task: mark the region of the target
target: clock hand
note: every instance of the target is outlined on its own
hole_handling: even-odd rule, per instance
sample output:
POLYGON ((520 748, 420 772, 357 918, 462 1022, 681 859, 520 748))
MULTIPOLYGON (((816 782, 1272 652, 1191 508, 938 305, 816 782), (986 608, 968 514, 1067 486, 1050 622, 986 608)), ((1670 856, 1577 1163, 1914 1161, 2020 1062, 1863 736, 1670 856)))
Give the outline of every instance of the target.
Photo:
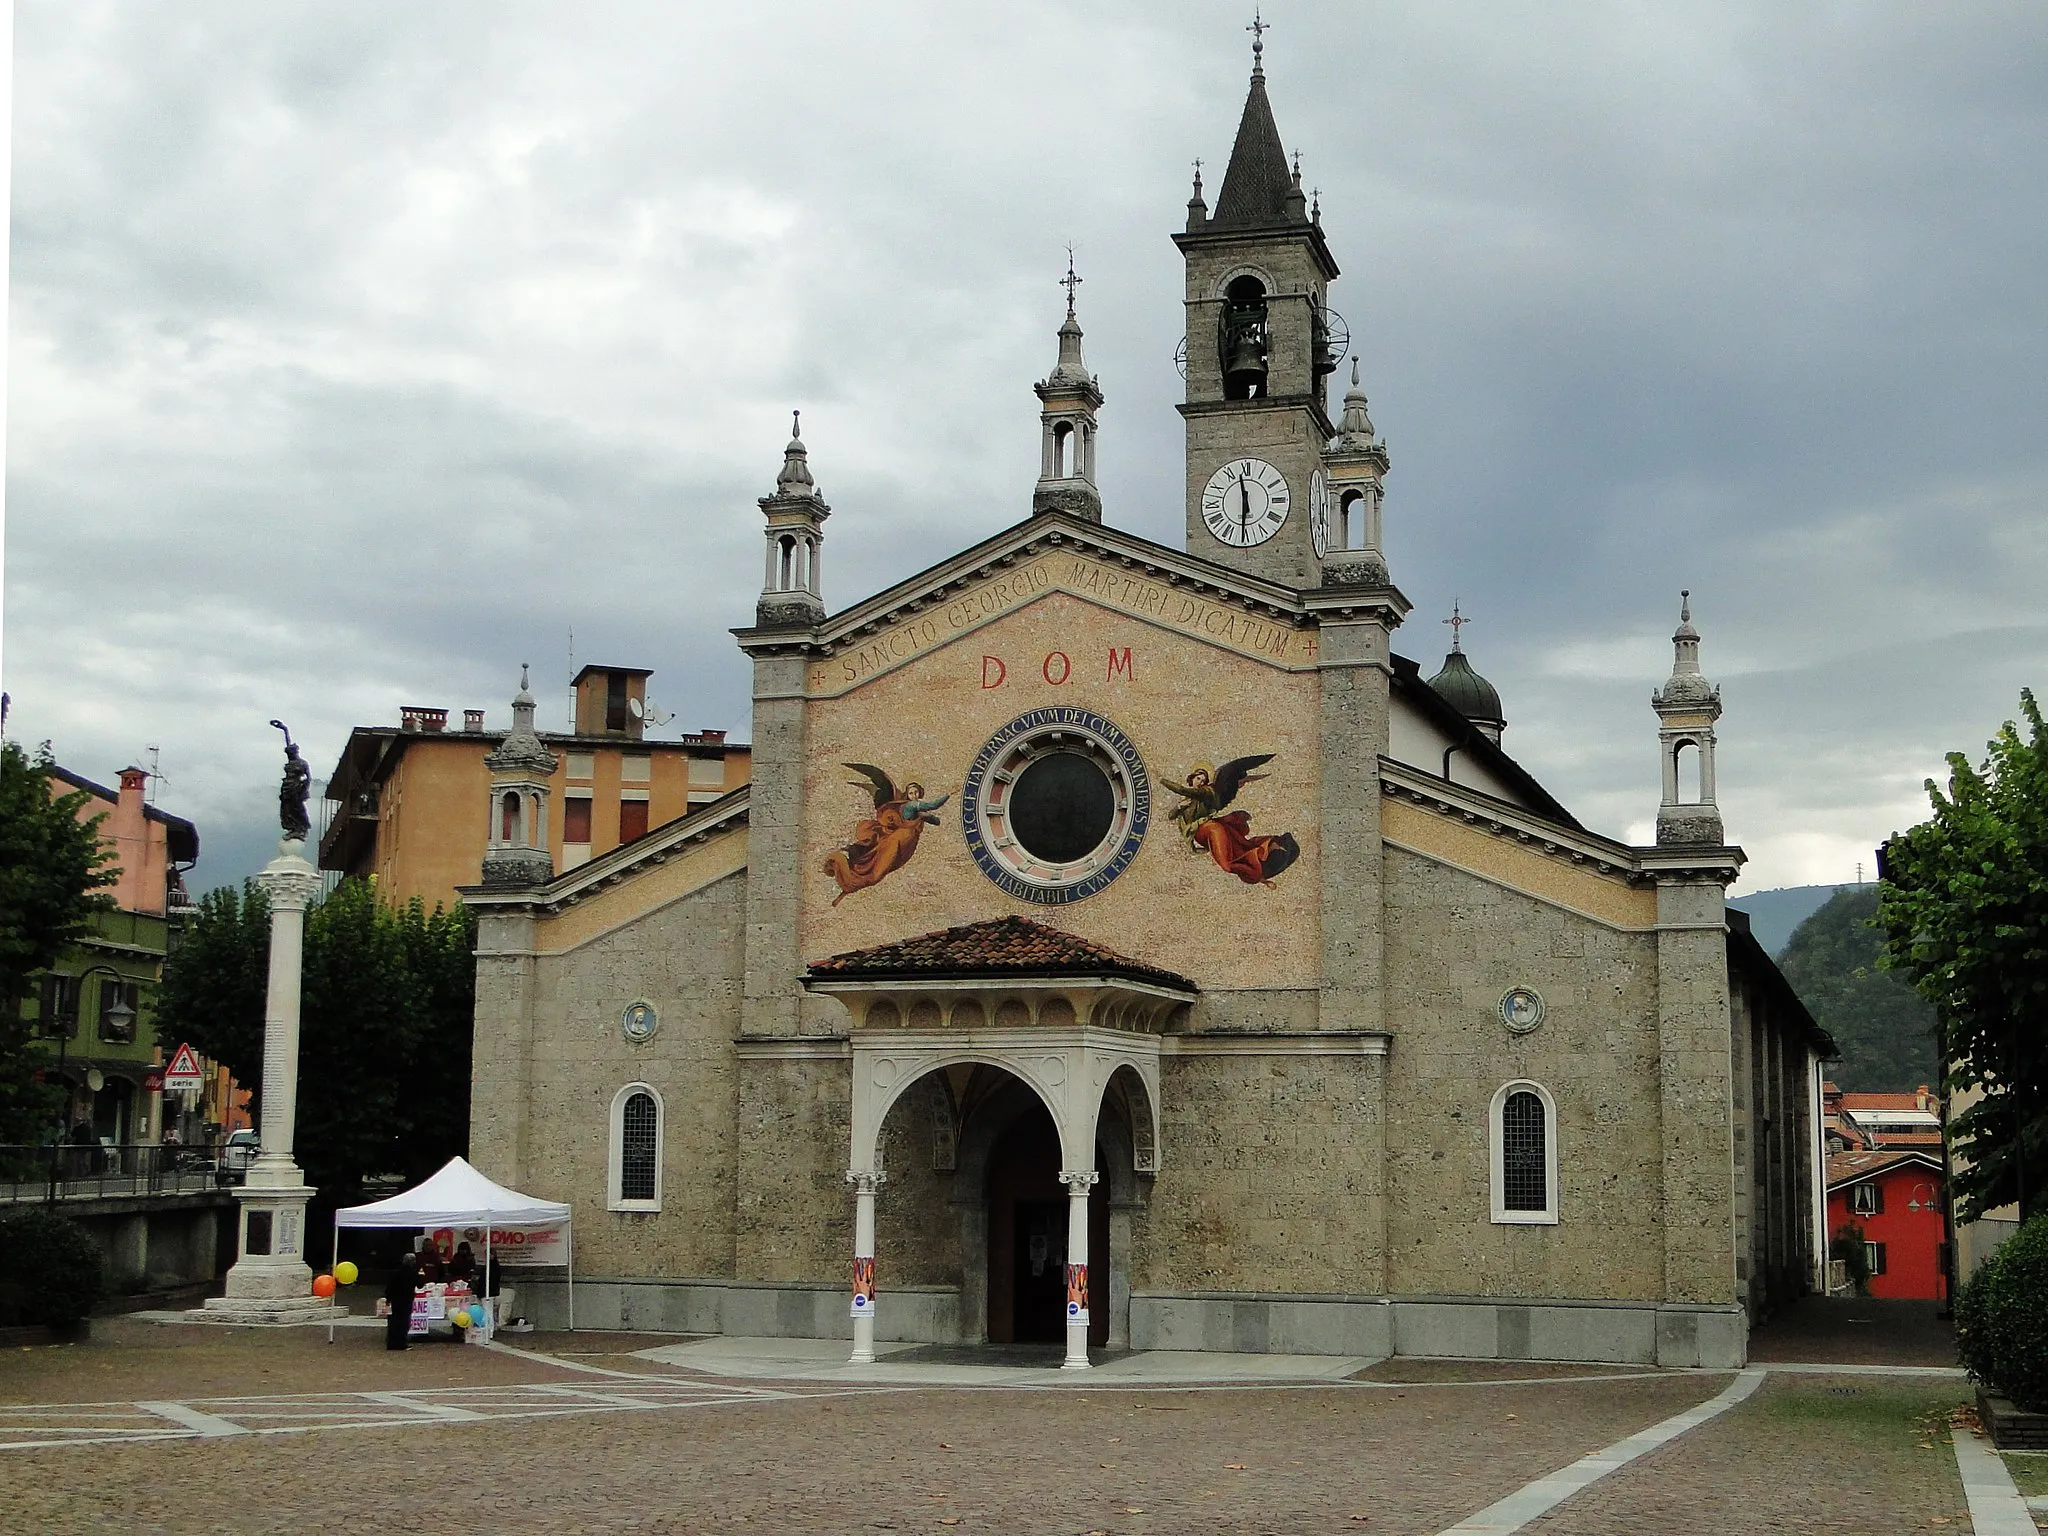
POLYGON ((1240 475, 1238 479, 1241 503, 1240 522, 1241 532, 1248 536, 1250 517, 1248 490, 1244 476, 1240 475))

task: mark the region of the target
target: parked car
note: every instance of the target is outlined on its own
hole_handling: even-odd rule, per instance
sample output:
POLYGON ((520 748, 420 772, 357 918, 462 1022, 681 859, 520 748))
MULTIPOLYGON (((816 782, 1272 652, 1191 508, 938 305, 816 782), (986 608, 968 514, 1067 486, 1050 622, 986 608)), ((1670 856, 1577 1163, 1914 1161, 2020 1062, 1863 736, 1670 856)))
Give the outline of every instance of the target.
POLYGON ((223 1183, 245 1183, 250 1166, 260 1151, 260 1145, 256 1131, 250 1127, 232 1131, 221 1146, 217 1164, 218 1179, 223 1183))

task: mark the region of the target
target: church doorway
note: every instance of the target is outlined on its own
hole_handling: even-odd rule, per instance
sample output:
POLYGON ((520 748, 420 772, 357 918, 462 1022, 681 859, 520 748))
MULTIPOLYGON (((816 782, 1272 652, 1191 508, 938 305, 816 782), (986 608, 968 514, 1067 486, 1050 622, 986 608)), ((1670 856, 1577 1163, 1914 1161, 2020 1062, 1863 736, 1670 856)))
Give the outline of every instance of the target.
MULTIPOLYGON (((1035 1098, 1009 1125, 990 1152, 987 1179, 987 1338, 995 1343, 1062 1342, 1065 1337, 1065 1271, 1069 1214, 1068 1190, 1058 1180, 1061 1164, 1059 1136, 1051 1116, 1035 1098)), ((1091 1189, 1089 1203, 1089 1344, 1105 1346, 1109 1339, 1110 1212, 1107 1180, 1091 1189)), ((1097 1146, 1096 1166, 1106 1166, 1105 1153, 1097 1146)))

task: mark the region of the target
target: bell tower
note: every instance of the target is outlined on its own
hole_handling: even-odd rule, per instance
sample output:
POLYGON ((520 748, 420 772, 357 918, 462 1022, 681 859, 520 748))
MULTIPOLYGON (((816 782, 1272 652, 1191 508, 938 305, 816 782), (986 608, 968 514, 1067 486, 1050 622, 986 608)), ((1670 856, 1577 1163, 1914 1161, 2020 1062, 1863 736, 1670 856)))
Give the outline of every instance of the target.
POLYGON ((1172 236, 1185 261, 1186 446, 1186 539, 1189 552, 1302 590, 1322 581, 1316 525, 1330 517, 1322 454, 1334 431, 1325 406, 1325 382, 1342 348, 1332 333, 1343 329, 1326 304, 1327 285, 1339 275, 1314 210, 1303 193, 1298 161, 1290 168, 1268 100, 1263 65, 1263 22, 1255 19, 1251 83, 1213 216, 1204 200, 1199 161, 1185 230, 1172 236))

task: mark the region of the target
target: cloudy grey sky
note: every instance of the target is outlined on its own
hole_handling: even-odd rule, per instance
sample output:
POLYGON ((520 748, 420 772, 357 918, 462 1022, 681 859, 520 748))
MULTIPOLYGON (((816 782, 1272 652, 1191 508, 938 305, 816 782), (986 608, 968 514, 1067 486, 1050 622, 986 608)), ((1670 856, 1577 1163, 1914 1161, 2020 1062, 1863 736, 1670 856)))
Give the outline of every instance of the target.
MULTIPOLYGON (((1190 160, 1227 157, 1249 65, 1239 0, 934 4, 272 4, 24 0, 17 29, 4 671, 14 735, 99 778, 160 745, 164 804, 200 823, 205 885, 254 869, 272 833, 276 714, 291 721, 323 774, 354 723, 393 723, 401 703, 506 709, 520 660, 533 660, 559 726, 570 656, 645 665, 678 727, 747 728, 746 671, 726 630, 751 618, 759 513, 795 405, 829 501, 828 602, 841 607, 1023 516, 1036 466, 1034 381, 1051 366, 1065 242, 1077 246, 1088 352, 1108 391, 1100 469, 1109 521, 1179 544, 1178 254, 1190 160)), ((1678 587, 1692 587, 1708 672, 1723 684, 1721 802, 1752 863, 1741 889, 1849 879, 1876 839, 1917 818, 1944 749, 1977 750, 2048 661, 2048 447, 2041 380, 2048 375, 2048 35, 2033 4, 1394 4, 1387 0, 1270 0, 1269 78, 1283 140, 1301 151, 1344 275, 1336 287, 1393 460, 1385 522, 1394 577, 1418 606, 1398 646, 1435 669, 1453 596, 1473 619, 1467 647, 1506 700, 1510 749, 1592 827, 1645 839, 1658 793, 1650 689, 1668 670, 1678 587)))

